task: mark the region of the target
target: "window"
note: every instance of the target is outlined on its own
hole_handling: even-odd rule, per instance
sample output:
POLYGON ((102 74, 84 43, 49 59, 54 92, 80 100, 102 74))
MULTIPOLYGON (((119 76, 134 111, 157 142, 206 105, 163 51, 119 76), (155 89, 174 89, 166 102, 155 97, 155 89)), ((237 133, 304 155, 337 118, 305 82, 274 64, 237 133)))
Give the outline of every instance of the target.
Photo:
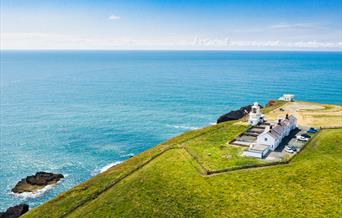
POLYGON ((269 139, 265 138, 264 137, 264 141, 267 141, 269 139))

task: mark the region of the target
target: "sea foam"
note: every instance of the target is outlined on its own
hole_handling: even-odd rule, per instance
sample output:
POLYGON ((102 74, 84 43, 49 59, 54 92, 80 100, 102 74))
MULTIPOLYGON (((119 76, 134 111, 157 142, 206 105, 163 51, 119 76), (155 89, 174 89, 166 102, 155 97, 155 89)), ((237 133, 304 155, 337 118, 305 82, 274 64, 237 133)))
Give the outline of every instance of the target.
POLYGON ((198 127, 196 127, 184 125, 174 125, 170 127, 172 127, 178 129, 191 130, 195 130, 200 128, 198 127))
POLYGON ((121 161, 115 161, 115 162, 108 164, 103 167, 99 169, 94 170, 92 174, 90 175, 94 176, 100 173, 102 173, 106 171, 112 167, 121 163, 123 162, 121 161))

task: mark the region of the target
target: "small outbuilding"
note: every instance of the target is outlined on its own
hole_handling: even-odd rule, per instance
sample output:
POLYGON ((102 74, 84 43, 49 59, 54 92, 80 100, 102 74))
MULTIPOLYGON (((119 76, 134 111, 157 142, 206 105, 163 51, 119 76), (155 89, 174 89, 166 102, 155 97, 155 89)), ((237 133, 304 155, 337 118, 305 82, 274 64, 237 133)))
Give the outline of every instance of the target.
POLYGON ((261 158, 260 159, 264 158, 269 151, 270 149, 268 145, 256 144, 255 143, 251 145, 247 151, 246 149, 243 153, 243 155, 251 157, 261 158))
POLYGON ((295 95, 291 94, 283 94, 283 96, 279 97, 279 100, 287 101, 291 102, 295 101, 294 100, 295 95))

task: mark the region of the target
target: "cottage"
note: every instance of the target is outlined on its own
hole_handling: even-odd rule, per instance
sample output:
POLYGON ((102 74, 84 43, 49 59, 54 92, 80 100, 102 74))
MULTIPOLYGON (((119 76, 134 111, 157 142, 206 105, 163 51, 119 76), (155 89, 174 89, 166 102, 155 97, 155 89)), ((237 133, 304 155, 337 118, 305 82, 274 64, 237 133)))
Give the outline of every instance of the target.
POLYGON ((292 115, 286 115, 285 119, 281 120, 282 119, 279 119, 276 125, 271 125, 267 128, 265 128, 265 131, 257 137, 257 139, 256 143, 259 144, 268 145, 270 149, 270 150, 274 151, 278 146, 281 142, 284 137, 288 136, 291 131, 296 128, 296 118, 292 115))
POLYGON ((288 113, 284 119, 280 119, 274 124, 267 126, 263 132, 257 136, 256 142, 251 144, 249 148, 243 153, 244 155, 254 157, 261 158, 265 157, 268 152, 270 151, 274 151, 279 145, 282 141, 284 137, 288 136, 292 130, 296 128, 296 118, 292 115, 289 116, 288 113))

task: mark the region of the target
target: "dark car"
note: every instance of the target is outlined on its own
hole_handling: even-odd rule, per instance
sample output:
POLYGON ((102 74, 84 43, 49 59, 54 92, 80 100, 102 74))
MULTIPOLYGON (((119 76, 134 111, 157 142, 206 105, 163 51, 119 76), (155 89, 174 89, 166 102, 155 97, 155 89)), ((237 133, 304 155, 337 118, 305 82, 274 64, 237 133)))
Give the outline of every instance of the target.
POLYGON ((306 131, 309 133, 314 133, 318 132, 318 130, 312 127, 308 130, 306 131))
POLYGON ((311 136, 307 134, 302 134, 300 135, 307 138, 311 138, 311 136))
POLYGON ((287 146, 290 148, 295 152, 298 150, 296 146, 292 145, 287 146))

